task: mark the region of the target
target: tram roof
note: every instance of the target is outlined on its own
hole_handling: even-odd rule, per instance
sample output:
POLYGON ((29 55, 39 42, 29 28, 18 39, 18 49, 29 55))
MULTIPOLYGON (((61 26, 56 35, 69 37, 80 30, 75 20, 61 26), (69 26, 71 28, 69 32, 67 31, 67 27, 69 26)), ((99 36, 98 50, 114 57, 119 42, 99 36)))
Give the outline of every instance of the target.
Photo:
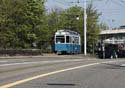
POLYGON ((56 35, 79 35, 79 33, 75 32, 76 31, 66 30, 58 30, 56 33, 56 35))

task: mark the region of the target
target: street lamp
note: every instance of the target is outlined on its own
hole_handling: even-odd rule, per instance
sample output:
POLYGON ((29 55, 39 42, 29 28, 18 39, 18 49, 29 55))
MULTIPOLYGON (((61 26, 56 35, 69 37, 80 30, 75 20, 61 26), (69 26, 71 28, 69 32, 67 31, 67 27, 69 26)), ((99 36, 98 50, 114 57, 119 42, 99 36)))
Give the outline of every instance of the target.
POLYGON ((79 20, 80 19, 78 15, 76 18, 76 20, 79 20))

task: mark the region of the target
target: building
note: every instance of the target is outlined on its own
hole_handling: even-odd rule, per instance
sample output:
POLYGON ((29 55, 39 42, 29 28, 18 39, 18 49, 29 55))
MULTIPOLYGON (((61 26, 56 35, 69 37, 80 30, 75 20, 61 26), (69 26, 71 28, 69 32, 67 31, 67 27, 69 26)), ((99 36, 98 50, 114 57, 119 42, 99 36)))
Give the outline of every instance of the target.
POLYGON ((116 55, 120 57, 123 56, 125 56, 125 26, 120 26, 119 28, 115 28, 111 30, 105 30, 101 31, 99 35, 100 37, 100 43, 102 54, 103 59, 105 57, 112 57, 112 55, 115 55, 116 58, 116 55))
POLYGON ((101 40, 103 43, 107 43, 118 44, 125 43, 125 28, 123 29, 119 28, 115 29, 117 28, 110 30, 105 30, 101 31, 99 35, 101 40))

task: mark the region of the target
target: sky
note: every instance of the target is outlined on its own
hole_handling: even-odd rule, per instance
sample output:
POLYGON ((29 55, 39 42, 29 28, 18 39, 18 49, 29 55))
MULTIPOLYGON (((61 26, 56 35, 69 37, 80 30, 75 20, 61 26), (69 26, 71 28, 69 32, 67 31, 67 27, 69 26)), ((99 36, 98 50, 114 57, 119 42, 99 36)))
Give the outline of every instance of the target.
MULTIPOLYGON (((102 16, 101 14, 99 21, 103 23, 104 23, 109 26, 110 30, 112 28, 116 28, 120 26, 125 25, 125 0, 86 0, 88 2, 85 3, 90 3, 90 1, 93 1, 93 5, 95 9, 97 9, 100 13, 101 11, 102 16)), ((84 2, 85 0, 48 0, 49 1, 45 4, 47 9, 50 10, 53 8, 59 8, 64 9, 68 8, 72 6, 78 5, 79 6, 84 7, 84 2), (79 3, 77 2, 79 1, 79 3)))

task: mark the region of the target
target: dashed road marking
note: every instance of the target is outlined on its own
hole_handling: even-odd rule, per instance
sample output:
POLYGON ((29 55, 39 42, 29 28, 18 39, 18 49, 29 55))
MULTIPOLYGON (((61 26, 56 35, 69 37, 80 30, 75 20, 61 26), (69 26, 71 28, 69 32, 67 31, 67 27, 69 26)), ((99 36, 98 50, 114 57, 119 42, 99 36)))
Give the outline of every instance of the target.
POLYGON ((0 63, 11 62, 9 61, 0 61, 0 63))
POLYGON ((124 67, 125 67, 125 64, 122 64, 119 66, 124 67))

